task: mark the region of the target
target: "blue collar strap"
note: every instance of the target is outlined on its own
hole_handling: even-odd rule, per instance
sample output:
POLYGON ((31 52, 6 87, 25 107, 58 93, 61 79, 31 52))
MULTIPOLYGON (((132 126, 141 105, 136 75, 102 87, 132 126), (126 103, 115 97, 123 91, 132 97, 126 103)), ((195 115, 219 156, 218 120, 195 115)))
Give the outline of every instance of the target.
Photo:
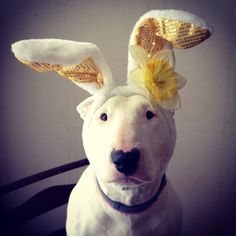
POLYGON ((165 173, 162 178, 160 186, 158 190, 154 196, 150 199, 144 203, 138 205, 128 206, 116 201, 114 201, 111 199, 104 193, 99 185, 98 183, 98 185, 101 193, 104 198, 111 207, 116 210, 123 213, 128 214, 132 214, 139 213, 145 210, 151 206, 151 205, 157 201, 161 193, 166 185, 166 178, 165 173))

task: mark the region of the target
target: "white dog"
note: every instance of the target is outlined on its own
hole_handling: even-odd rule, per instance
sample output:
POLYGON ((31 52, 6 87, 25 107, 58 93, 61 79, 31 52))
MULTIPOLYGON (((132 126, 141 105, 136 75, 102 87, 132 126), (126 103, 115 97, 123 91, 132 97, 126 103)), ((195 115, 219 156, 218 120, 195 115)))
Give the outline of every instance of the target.
POLYGON ((176 194, 169 181, 165 180, 164 174, 168 162, 172 154, 175 143, 175 128, 173 116, 170 111, 166 111, 151 103, 148 97, 143 93, 130 87, 122 87, 115 90, 110 98, 103 100, 97 99, 96 103, 86 107, 88 113, 84 115, 84 103, 78 107, 79 112, 83 110, 84 123, 83 134, 84 146, 91 165, 83 174, 71 195, 68 207, 67 230, 68 235, 176 235, 180 234, 182 216, 180 203, 176 194))
POLYGON ((182 211, 179 199, 169 180, 165 174, 169 161, 173 153, 176 139, 176 133, 173 111, 180 107, 180 99, 177 91, 184 86, 186 80, 174 71, 174 56, 172 48, 188 48, 198 44, 210 36, 212 31, 202 19, 186 12, 173 10, 155 11, 147 12, 136 24, 130 38, 128 75, 128 86, 118 87, 114 86, 110 70, 97 47, 90 43, 82 43, 56 39, 24 40, 13 44, 12 49, 18 59, 29 66, 38 71, 54 71, 71 80, 94 95, 80 104, 77 109, 84 121, 83 130, 83 143, 90 165, 83 174, 71 194, 68 205, 66 228, 68 236, 102 236, 106 235, 119 236, 131 235, 138 236, 150 235, 161 236, 171 236, 180 235, 182 222, 182 211))

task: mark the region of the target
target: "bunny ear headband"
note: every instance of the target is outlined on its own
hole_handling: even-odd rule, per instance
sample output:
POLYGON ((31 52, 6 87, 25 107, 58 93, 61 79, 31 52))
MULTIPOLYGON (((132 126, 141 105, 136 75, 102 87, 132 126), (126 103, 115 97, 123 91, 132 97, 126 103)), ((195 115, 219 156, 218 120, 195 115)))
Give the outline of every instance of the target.
MULTIPOLYGON (((149 91, 159 105, 167 109, 176 109, 180 107, 180 99, 177 91, 185 85, 186 80, 174 71, 174 57, 173 48, 190 48, 200 43, 209 37, 212 33, 212 29, 200 18, 187 12, 176 10, 153 10, 143 15, 135 25, 130 38, 129 47, 128 72, 128 83, 149 91)), ((110 89, 114 87, 112 76, 110 69, 97 46, 91 43, 86 43, 55 39, 32 39, 17 42, 12 45, 12 50, 18 60, 35 70, 41 72, 53 71, 70 80, 90 93, 95 94, 102 89, 110 89)))

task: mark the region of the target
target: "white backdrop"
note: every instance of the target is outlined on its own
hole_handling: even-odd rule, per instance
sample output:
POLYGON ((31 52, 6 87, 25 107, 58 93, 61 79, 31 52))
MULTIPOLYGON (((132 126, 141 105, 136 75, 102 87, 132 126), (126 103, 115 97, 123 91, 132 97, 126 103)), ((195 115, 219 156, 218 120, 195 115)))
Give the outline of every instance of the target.
MULTIPOLYGON (((230 235, 235 233, 236 162, 235 137, 235 107, 236 103, 235 60, 236 62, 234 43, 236 36, 236 6, 234 0, 221 1, 217 0, 206 1, 202 0, 191 1, 187 0, 126 0, 112 1, 104 0, 100 1, 78 0, 20 1, 2 1, 0 8, 0 24, 1 28, 0 39, 0 112, 1 133, 0 138, 0 181, 1 185, 38 172, 85 157, 81 140, 81 133, 82 121, 74 108, 89 95, 78 88, 74 84, 51 73, 43 74, 36 73, 15 60, 10 50, 10 44, 20 39, 35 38, 60 38, 81 41, 93 42, 99 46, 110 65, 117 84, 124 84, 126 79, 127 53, 129 36, 136 20, 145 12, 152 9, 180 9, 189 11, 205 19, 214 29, 214 35, 208 40, 196 47, 186 50, 176 50, 176 57, 177 61, 176 70, 188 79, 187 86, 181 91, 182 103, 182 109, 176 112, 177 142, 175 152, 167 173, 169 177, 175 185, 181 199, 184 211, 184 217, 183 236, 216 235, 230 235)), ((6 196, 2 200, 5 208, 10 209, 29 197, 37 191, 54 184, 75 182, 79 177, 80 171, 76 170, 69 173, 54 177, 6 196)), ((24 229, 28 228, 29 235, 42 235, 65 221, 65 206, 29 223, 24 229), (50 225, 50 227, 39 227, 39 225, 50 225)))

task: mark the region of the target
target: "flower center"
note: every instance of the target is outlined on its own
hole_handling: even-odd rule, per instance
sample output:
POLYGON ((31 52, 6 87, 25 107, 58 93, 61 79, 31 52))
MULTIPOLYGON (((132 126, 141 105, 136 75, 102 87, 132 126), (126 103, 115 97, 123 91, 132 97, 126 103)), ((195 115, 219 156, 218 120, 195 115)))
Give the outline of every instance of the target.
POLYGON ((173 69, 168 63, 163 60, 159 60, 151 59, 147 64, 146 70, 145 81, 146 87, 154 94, 158 101, 162 101, 166 99, 169 99, 173 97, 177 94, 177 82, 174 73, 173 69))
POLYGON ((162 80, 158 81, 158 77, 157 80, 157 82, 156 83, 158 87, 163 88, 165 87, 166 83, 166 81, 162 80))

